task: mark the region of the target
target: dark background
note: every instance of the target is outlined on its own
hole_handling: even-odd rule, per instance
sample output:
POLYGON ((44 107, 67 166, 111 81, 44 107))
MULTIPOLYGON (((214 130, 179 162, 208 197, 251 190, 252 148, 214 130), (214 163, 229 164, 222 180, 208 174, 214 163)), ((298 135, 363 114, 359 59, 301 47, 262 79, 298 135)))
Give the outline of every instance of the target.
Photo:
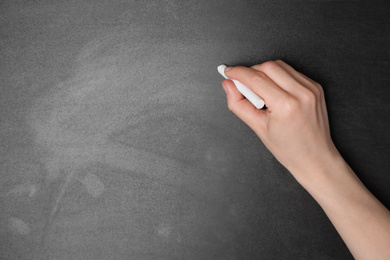
POLYGON ((274 158, 250 129, 228 111, 216 66, 222 63, 249 66, 272 59, 282 59, 323 85, 326 95, 332 134, 337 147, 362 181, 386 206, 390 206, 389 72, 390 50, 390 1, 280 1, 181 1, 177 0, 145 1, 47 1, 6 1, 0 1, 0 135, 1 143, 0 166, 0 259, 352 259, 350 253, 322 210, 310 196, 274 158))

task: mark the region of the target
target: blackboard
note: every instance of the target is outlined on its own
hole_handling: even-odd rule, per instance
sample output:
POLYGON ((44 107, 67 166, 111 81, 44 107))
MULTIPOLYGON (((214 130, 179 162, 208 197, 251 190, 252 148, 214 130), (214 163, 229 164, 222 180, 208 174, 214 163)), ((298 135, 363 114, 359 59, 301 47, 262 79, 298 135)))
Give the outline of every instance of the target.
POLYGON ((322 210, 310 196, 274 158, 250 129, 228 111, 216 66, 222 63, 248 66, 274 59, 282 59, 323 85, 328 106, 332 135, 337 147, 362 181, 386 206, 390 207, 390 140, 388 136, 390 124, 389 84, 390 40, 390 1, 308 1, 248 1, 183 1, 175 0, 145 1, 91 1, 5 0, 0 3, 0 74, 1 84, 0 107, 1 170, 0 189, 0 259, 353 259, 350 253, 322 210))

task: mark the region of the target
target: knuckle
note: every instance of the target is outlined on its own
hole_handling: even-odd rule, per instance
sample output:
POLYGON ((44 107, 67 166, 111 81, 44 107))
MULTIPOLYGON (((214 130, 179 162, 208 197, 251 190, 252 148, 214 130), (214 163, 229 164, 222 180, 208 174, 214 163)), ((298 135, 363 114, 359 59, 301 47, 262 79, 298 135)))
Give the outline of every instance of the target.
POLYGON ((289 96, 291 97, 287 97, 279 101, 281 101, 283 105, 282 115, 283 117, 288 118, 292 116, 292 115, 296 115, 299 109, 299 102, 296 98, 289 96))
POLYGON ((250 67, 250 68, 258 71, 259 69, 260 71, 260 64, 257 64, 250 67))
POLYGON ((314 95, 316 99, 320 99, 322 95, 321 91, 318 87, 314 87, 312 90, 314 95))
POLYGON ((301 90, 300 97, 303 103, 306 104, 314 104, 316 102, 317 98, 315 93, 311 90, 305 88, 301 90))
POLYGON ((322 85, 316 82, 314 83, 316 84, 318 91, 319 89, 320 94, 323 95, 324 93, 324 91, 322 85))
POLYGON ((255 73, 254 72, 252 76, 252 80, 254 83, 258 83, 260 84, 265 83, 263 82, 267 80, 267 76, 263 73, 259 71, 255 73))
POLYGON ((269 61, 262 63, 259 67, 261 70, 265 72, 273 69, 276 67, 280 66, 279 65, 276 61, 269 61))

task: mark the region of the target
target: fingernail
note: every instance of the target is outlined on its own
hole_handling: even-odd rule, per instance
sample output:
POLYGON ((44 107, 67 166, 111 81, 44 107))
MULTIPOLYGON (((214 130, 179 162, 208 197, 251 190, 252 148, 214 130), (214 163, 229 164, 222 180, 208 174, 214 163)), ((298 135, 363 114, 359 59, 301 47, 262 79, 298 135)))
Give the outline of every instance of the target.
POLYGON ((232 69, 234 67, 228 66, 230 67, 226 67, 224 71, 226 72, 232 69))
POLYGON ((222 84, 224 90, 226 94, 228 93, 228 89, 226 85, 224 84, 222 84))

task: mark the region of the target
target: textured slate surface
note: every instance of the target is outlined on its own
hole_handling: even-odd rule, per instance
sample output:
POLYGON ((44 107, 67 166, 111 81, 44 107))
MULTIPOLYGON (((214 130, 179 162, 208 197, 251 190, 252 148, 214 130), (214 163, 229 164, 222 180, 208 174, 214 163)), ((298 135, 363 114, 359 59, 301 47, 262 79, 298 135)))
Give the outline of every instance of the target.
POLYGON ((251 65, 280 57, 322 84, 325 90, 333 135, 336 144, 361 179, 386 206, 390 207, 389 119, 390 3, 385 1, 234 1, 1 1, 0 6, 0 121, 1 150, 0 155, 0 259, 353 259, 322 210, 265 148, 254 134, 228 110, 216 66, 222 63, 234 65, 251 65))

